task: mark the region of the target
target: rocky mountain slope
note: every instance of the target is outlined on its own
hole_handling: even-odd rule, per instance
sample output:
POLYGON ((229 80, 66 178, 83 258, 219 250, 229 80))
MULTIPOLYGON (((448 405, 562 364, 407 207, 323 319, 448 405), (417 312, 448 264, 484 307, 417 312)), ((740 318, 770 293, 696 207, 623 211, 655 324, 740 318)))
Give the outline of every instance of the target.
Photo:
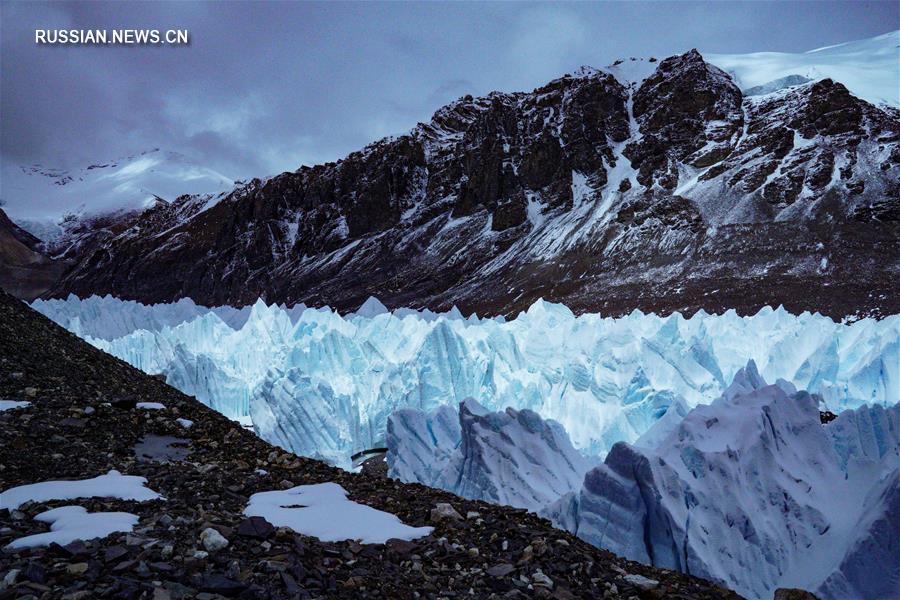
POLYGON ((56 281, 65 269, 65 263, 51 259, 43 252, 41 241, 11 221, 4 211, 0 209, 0 281, 0 288, 22 299, 31 300, 46 292, 56 281))
POLYGON ((510 314, 540 298, 564 302, 576 311, 694 310, 755 312, 760 306, 783 304, 793 311, 814 310, 839 318, 849 314, 888 314, 900 311, 895 290, 900 242, 900 114, 894 107, 870 105, 833 80, 792 79, 745 97, 730 76, 693 51, 663 60, 629 60, 602 70, 584 68, 528 93, 495 93, 477 99, 468 95, 441 109, 406 135, 381 140, 339 161, 249 182, 211 206, 188 196, 80 233, 77 246, 63 239, 53 252, 75 262, 50 295, 107 293, 148 302, 170 301, 186 296, 206 305, 245 305, 261 297, 270 302, 326 304, 347 310, 374 294, 389 306, 459 307, 465 312, 510 314))
POLYGON ((160 201, 167 202, 185 194, 208 194, 213 200, 221 193, 231 191, 237 183, 212 169, 203 167, 180 153, 154 148, 141 152, 74 168, 57 168, 39 164, 27 165, 3 164, 0 173, 3 183, 0 202, 15 222, 42 240, 47 241, 64 234, 76 221, 104 214, 141 211, 160 201))
MULTIPOLYGON (((92 511, 127 511, 135 516, 134 530, 95 540, 0 552, 0 599, 33 596, 52 598, 185 598, 201 593, 240 598, 436 598, 470 592, 481 598, 570 598, 629 597, 734 598, 738 596, 699 579, 632 563, 592 547, 531 514, 461 498, 417 485, 400 484, 371 474, 352 474, 281 451, 191 398, 92 347, 0 291, 0 455, 2 490, 37 482, 94 478, 115 469, 124 475, 145 477, 140 495, 130 500, 99 497, 63 500, 38 500, 0 508, 0 546, 48 528, 33 518, 48 509, 75 503, 92 511), (435 527, 433 533, 410 541, 390 540, 386 543, 327 542, 243 516, 251 494, 324 482, 340 483, 353 500, 396 515, 407 525, 435 527), (11 409, 10 398, 22 401, 11 409)), ((113 490, 94 485, 81 493, 114 494, 113 490)))

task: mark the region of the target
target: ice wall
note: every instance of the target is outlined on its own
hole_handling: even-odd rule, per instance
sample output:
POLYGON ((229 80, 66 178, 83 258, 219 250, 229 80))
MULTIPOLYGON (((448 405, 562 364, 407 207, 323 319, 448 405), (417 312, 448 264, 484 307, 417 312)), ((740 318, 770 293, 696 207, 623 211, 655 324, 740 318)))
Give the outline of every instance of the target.
POLYGON ((752 358, 767 381, 781 379, 822 396, 826 407, 836 412, 868 403, 894 404, 900 396, 900 316, 842 324, 816 314, 792 315, 783 310, 764 309, 754 316, 740 317, 732 311, 717 316, 699 312, 688 320, 677 314, 666 317, 636 312, 618 319, 589 314, 576 317, 565 306, 539 301, 510 321, 402 309, 388 312, 372 301, 358 314, 342 316, 327 308, 266 306, 262 301, 243 309, 198 307, 187 299, 172 305, 145 306, 108 297, 72 298, 34 302, 33 307, 99 347, 149 373, 164 373, 168 382, 231 417, 252 416, 260 436, 302 454, 341 458, 361 449, 384 444, 388 415, 402 407, 428 411, 472 397, 487 410, 528 409, 563 424, 575 447, 587 455, 603 456, 616 441, 634 442, 665 414, 675 425, 688 408, 717 399, 739 369, 752 358))

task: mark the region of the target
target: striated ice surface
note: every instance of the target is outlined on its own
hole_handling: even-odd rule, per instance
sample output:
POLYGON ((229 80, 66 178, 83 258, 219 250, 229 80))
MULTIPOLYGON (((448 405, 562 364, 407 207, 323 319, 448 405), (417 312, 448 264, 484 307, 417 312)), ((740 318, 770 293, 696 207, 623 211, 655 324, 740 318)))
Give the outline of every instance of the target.
POLYGON ((545 420, 529 409, 517 410, 511 408, 498 412, 487 411, 471 398, 460 403, 458 413, 443 405, 431 413, 410 409, 397 410, 388 420, 387 453, 389 476, 408 482, 417 482, 451 491, 465 497, 537 511, 564 495, 580 489, 585 473, 600 460, 589 460, 574 448, 562 426, 553 420, 545 420))
POLYGON ((696 407, 652 449, 640 449, 625 443, 615 444, 603 464, 589 471, 579 492, 566 495, 542 513, 590 543, 641 562, 674 569, 719 581, 749 598, 770 598, 777 587, 814 589, 820 598, 883 598, 900 596, 896 542, 900 524, 898 506, 900 475, 900 406, 866 406, 843 412, 832 423, 821 425, 818 398, 782 380, 768 386, 751 361, 724 394, 710 405, 696 407))
POLYGON ((456 309, 444 314, 406 309, 389 312, 373 298, 358 313, 342 316, 327 308, 269 306, 261 301, 245 308, 204 308, 186 299, 174 304, 146 306, 109 297, 36 301, 31 306, 88 341, 150 374, 165 374, 168 382, 230 417, 251 421, 259 436, 297 453, 343 462, 355 451, 384 444, 389 414, 404 407, 428 412, 472 398, 488 411, 529 409, 564 426, 575 448, 589 456, 603 456, 618 440, 652 446, 662 427, 646 434, 660 418, 672 429, 690 408, 711 402, 723 393, 739 369, 752 358, 767 381, 781 379, 822 396, 825 407, 835 412, 868 404, 894 404, 900 394, 900 316, 844 324, 816 314, 793 315, 782 309, 764 309, 752 316, 696 314, 687 320, 678 313, 666 317, 636 312, 618 319, 592 314, 575 316, 566 306, 539 301, 512 320, 465 317, 456 309))

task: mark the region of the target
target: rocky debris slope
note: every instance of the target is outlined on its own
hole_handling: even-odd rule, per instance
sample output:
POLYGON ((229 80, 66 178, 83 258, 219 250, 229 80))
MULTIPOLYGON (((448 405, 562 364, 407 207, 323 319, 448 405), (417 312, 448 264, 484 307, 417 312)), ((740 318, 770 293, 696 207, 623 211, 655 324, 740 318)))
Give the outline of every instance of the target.
POLYGON ((892 283, 897 278, 900 237, 900 119, 896 108, 873 106, 851 94, 841 83, 827 78, 746 98, 728 75, 693 51, 659 61, 629 60, 604 70, 584 68, 528 93, 494 93, 477 99, 468 95, 443 108, 406 135, 379 141, 339 161, 249 182, 211 206, 186 197, 86 231, 75 246, 64 237, 53 251, 76 262, 50 294, 107 294, 154 303, 188 297, 207 305, 245 305, 261 297, 271 302, 325 304, 347 311, 374 294, 387 304, 510 314, 541 298, 564 302, 575 310, 622 314, 637 308, 656 311, 755 311, 763 306, 783 304, 795 312, 814 309, 839 319, 854 313, 881 315, 900 311, 892 283))
MULTIPOLYGON (((464 499, 419 485, 402 484, 367 474, 352 474, 278 450, 200 403, 92 347, 5 294, 0 294, 0 396, 29 399, 31 405, 0 412, 0 476, 4 488, 54 479, 86 479, 114 470, 146 478, 148 488, 162 495, 164 499, 138 501, 92 498, 76 501, 89 511, 124 511, 139 517, 132 533, 113 534, 102 539, 0 554, 1 597, 94 598, 164 598, 237 596, 245 598, 439 598, 471 593, 484 598, 573 598, 630 597, 733 598, 737 596, 703 580, 632 563, 596 549, 529 513, 464 499), (350 499, 393 514, 410 526, 434 526, 433 534, 411 541, 389 541, 385 544, 327 543, 242 515, 253 493, 333 481, 349 492, 350 499), (150 435, 185 439, 186 457, 159 457, 160 444, 136 457, 136 445, 150 435), (164 408, 138 407, 139 402, 159 403, 164 408)), ((13 510, 0 508, 0 544, 47 529, 34 515, 73 500, 28 503, 13 510)))
POLYGON ((893 538, 900 524, 896 509, 900 468, 900 406, 868 406, 846 411, 823 425, 817 398, 782 381, 767 386, 752 362, 740 372, 721 399, 695 409, 653 448, 640 449, 621 442, 613 447, 604 464, 587 473, 581 491, 564 498, 545 511, 555 522, 594 544, 636 560, 718 580, 752 598, 768 598, 780 586, 814 590, 821 598, 885 598, 900 595, 900 582, 894 575, 900 567, 893 538))

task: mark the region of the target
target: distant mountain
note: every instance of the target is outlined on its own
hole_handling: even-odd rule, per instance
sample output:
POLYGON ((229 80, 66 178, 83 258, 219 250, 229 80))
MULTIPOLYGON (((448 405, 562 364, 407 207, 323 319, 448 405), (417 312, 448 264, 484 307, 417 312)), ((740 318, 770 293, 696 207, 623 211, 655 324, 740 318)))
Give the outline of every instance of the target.
POLYGON ((65 263, 48 258, 41 250, 41 241, 12 222, 1 208, 0 211, 0 287, 22 299, 31 300, 45 292, 57 279, 65 268, 65 263))
POLYGON ((847 87, 853 95, 872 104, 888 106, 896 108, 900 107, 900 71, 897 66, 900 29, 873 38, 844 43, 812 50, 804 53, 759 52, 740 55, 711 54, 706 57, 709 61, 732 75, 739 86, 746 92, 750 89, 766 86, 773 82, 786 80, 791 77, 813 80, 828 78, 839 81, 847 87))
POLYGON ((154 149, 118 159, 105 161, 73 169, 59 169, 38 165, 5 167, 3 171, 3 186, 2 195, 6 211, 20 225, 42 240, 51 240, 63 233, 74 220, 120 212, 142 211, 161 201, 171 201, 184 194, 217 194, 233 189, 234 181, 213 170, 195 164, 183 155, 175 152, 154 149))
POLYGON ((386 304, 511 314, 542 298, 564 302, 578 312, 626 313, 634 309, 755 312, 760 306, 784 304, 793 311, 816 310, 832 316, 897 313, 900 306, 894 283, 900 274, 900 110, 870 104, 833 79, 821 79, 747 97, 731 76, 692 51, 660 61, 631 59, 601 70, 584 68, 528 93, 493 93, 480 99, 466 96, 441 109, 406 135, 381 140, 339 161, 249 182, 216 202, 190 197, 80 229, 76 242, 62 238, 51 250, 75 263, 49 294, 110 294, 152 303, 188 296, 203 304, 247 305, 261 296, 270 302, 328 304, 349 311, 373 294, 386 304))

